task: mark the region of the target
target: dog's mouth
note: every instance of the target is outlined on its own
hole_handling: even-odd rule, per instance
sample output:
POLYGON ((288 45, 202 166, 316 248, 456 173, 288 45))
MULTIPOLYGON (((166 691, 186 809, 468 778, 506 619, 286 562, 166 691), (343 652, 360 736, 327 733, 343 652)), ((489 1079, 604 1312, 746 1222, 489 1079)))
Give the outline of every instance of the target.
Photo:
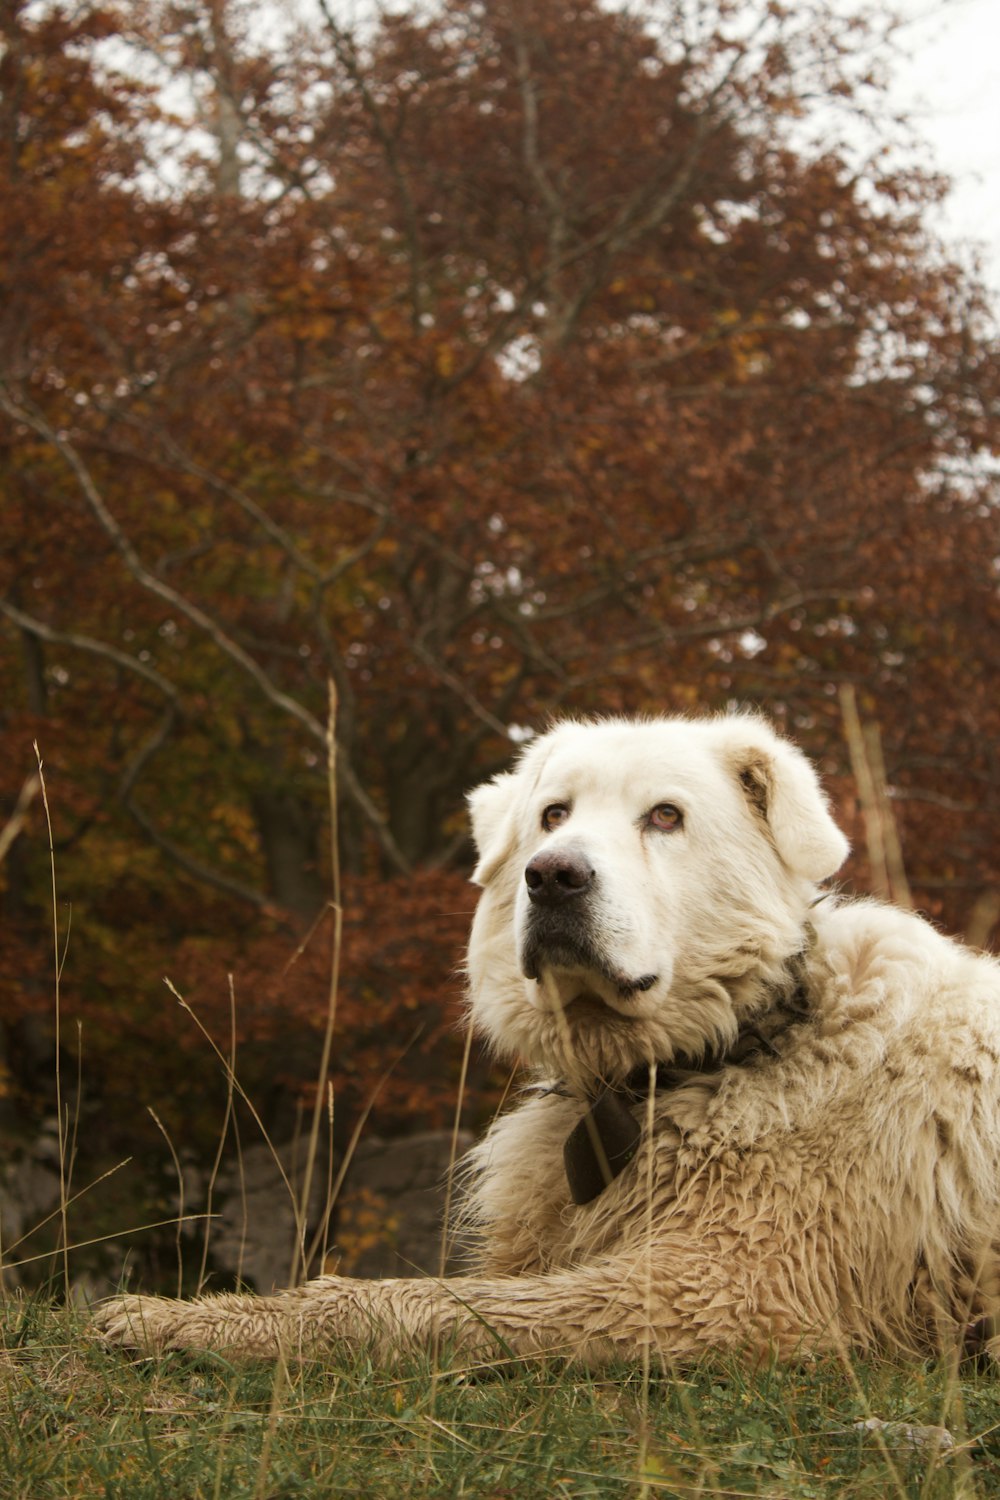
POLYGON ((574 1023, 591 1023, 606 1027, 611 1020, 628 1023, 639 1019, 643 1010, 634 1003, 637 997, 656 982, 656 976, 643 976, 636 982, 615 977, 609 981, 602 976, 558 969, 546 969, 536 978, 533 1000, 539 1009, 546 1012, 561 1012, 566 1019, 574 1023))
POLYGON ((617 968, 585 937, 563 935, 554 941, 529 931, 522 953, 522 970, 524 977, 538 986, 539 997, 547 1007, 556 1006, 565 1011, 571 1008, 578 1015, 614 1013, 628 1016, 630 1004, 656 986, 658 974, 627 975, 617 968))
MULTIPOLYGON (((613 988, 613 1000, 626 1004, 638 996, 647 992, 656 984, 658 976, 653 974, 630 978, 608 970, 600 976, 613 988)), ((568 1003, 591 1002, 607 1006, 608 1001, 606 987, 601 990, 590 987, 585 987, 568 1003)))
MULTIPOLYGON (((593 1020, 606 1025, 609 1015, 622 1016, 621 1012, 613 1008, 602 996, 592 989, 583 989, 569 1000, 562 1002, 563 1014, 571 1014, 576 1020, 593 1020)), ((623 1019, 630 1019, 625 1015, 623 1019)))

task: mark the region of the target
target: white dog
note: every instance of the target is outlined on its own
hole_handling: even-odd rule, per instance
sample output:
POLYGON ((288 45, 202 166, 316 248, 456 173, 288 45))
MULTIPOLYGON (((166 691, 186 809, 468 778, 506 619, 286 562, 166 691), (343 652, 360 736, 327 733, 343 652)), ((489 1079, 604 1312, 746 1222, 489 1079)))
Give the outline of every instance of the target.
POLYGON ((792 1357, 813 1349, 889 1342, 922 1352, 969 1337, 991 1348, 1000 1291, 1000 965, 936 934, 922 919, 869 901, 841 903, 816 891, 848 852, 806 758, 756 717, 737 715, 709 720, 565 722, 529 746, 516 769, 475 790, 470 799, 482 894, 468 950, 473 1021, 500 1054, 528 1062, 537 1080, 520 1106, 499 1119, 473 1154, 466 1217, 475 1227, 479 1261, 470 1276, 368 1282, 327 1276, 279 1296, 221 1295, 187 1302, 123 1295, 98 1313, 106 1338, 126 1346, 318 1353, 342 1340, 374 1342, 380 1355, 441 1336, 467 1358, 563 1353, 592 1362, 644 1352, 668 1364, 714 1347, 792 1357))

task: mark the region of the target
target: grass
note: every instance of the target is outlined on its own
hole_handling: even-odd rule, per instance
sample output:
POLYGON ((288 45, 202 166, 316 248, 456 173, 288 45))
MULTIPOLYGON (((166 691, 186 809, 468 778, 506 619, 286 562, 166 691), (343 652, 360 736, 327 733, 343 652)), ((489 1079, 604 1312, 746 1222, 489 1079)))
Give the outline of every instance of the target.
POLYGON ((478 1379, 412 1361, 391 1372, 373 1368, 361 1351, 318 1365, 233 1364, 213 1355, 137 1360, 101 1348, 80 1311, 20 1296, 0 1304, 0 1495, 8 1500, 211 1500, 346 1496, 473 1497, 766 1496, 789 1500, 832 1495, 862 1498, 1000 1496, 1000 1407, 995 1377, 979 1372, 882 1361, 749 1371, 734 1362, 710 1361, 681 1378, 654 1377, 647 1398, 639 1371, 624 1368, 599 1374, 528 1364, 478 1379), (852 1425, 874 1415, 892 1423, 948 1428, 955 1446, 911 1442, 902 1428, 867 1433, 852 1425))

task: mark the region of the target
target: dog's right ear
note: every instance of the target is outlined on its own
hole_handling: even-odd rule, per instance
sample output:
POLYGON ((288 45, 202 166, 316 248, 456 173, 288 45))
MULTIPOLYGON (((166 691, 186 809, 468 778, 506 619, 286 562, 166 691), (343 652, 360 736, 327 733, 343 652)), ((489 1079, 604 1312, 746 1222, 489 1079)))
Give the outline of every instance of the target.
POLYGON ((485 886, 512 852, 515 836, 515 773, 505 772, 473 789, 467 796, 473 839, 480 857, 471 877, 474 883, 485 886))

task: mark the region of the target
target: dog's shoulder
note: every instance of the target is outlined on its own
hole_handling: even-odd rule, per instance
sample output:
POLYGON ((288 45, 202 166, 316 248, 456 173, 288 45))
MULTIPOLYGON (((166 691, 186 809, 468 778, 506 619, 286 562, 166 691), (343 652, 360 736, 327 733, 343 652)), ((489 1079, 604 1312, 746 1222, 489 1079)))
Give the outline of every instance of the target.
POLYGON ((952 1031, 973 1017, 1000 1025, 1000 961, 940 933, 920 915, 867 898, 837 903, 820 903, 814 918, 815 943, 810 959, 810 981, 813 1002, 822 1028, 834 1034, 848 1030, 852 1024, 872 1022, 886 1035, 914 1025, 923 1029, 941 1019, 952 1031))
POLYGON ((1000 1077, 1000 963, 940 934, 919 915, 865 899, 822 903, 814 915, 812 941, 804 962, 802 1015, 775 1037, 770 1053, 750 1067, 729 1067, 693 1140, 707 1149, 714 1141, 756 1146, 766 1137, 819 1132, 834 1151, 839 1122, 862 1118, 874 1132, 876 1118, 893 1116, 899 1129, 919 1125, 934 1102, 948 1097, 959 1077, 983 1082, 1000 1077))

